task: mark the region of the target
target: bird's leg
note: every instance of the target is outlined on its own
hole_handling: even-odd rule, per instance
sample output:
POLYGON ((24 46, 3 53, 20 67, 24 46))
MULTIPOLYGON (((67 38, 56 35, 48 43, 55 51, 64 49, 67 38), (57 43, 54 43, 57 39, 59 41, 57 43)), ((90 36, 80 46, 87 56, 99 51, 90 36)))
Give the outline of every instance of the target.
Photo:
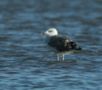
POLYGON ((62 59, 64 62, 64 54, 62 54, 62 59))
POLYGON ((57 54, 57 59, 59 62, 60 59, 59 54, 57 54))
POLYGON ((64 53, 60 54, 61 60, 65 61, 64 60, 64 54, 62 54, 64 53))
POLYGON ((57 60, 60 61, 60 59, 64 61, 64 54, 60 53, 61 54, 57 54, 57 60))

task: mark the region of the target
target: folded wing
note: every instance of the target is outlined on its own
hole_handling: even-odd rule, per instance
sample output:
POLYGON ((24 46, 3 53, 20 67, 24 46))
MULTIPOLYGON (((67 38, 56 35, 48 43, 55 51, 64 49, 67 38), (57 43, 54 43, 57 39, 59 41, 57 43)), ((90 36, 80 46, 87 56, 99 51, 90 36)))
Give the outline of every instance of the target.
POLYGON ((56 50, 61 52, 73 50, 81 50, 81 48, 76 44, 77 43, 73 41, 66 37, 56 36, 52 37, 51 37, 48 43, 48 45, 56 49, 56 50))

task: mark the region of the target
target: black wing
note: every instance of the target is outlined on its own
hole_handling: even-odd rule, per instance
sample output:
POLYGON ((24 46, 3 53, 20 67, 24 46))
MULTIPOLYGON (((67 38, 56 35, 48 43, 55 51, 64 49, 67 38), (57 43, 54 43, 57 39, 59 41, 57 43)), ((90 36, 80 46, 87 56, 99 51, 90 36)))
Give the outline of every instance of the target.
POLYGON ((48 45, 56 49, 61 52, 65 51, 74 50, 80 50, 81 49, 75 42, 71 40, 66 37, 56 36, 52 37, 51 37, 48 43, 48 45))

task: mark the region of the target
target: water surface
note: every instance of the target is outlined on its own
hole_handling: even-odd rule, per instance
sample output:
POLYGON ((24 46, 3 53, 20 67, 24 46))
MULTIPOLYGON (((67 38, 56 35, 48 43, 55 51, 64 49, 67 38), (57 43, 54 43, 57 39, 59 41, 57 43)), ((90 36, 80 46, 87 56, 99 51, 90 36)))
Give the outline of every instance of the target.
POLYGON ((4 1, 0 1, 0 90, 102 90, 102 1, 100 0, 44 0, 2 0, 4 1), (83 49, 81 52, 69 55, 66 55, 65 60, 66 61, 56 61, 56 56, 53 52, 53 51, 48 48, 41 35, 41 31, 42 32, 46 30, 51 27, 55 27, 62 33, 71 37, 80 44, 83 49))

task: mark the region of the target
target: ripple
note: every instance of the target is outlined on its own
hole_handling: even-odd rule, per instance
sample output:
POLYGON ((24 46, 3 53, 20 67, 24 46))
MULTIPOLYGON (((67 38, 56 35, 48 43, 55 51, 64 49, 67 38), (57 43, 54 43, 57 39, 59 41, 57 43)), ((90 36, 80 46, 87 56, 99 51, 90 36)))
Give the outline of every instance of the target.
POLYGON ((0 2, 0 56, 0 89, 3 90, 7 90, 5 89, 12 90, 26 90, 24 89, 31 90, 31 89, 38 90, 69 90, 101 90, 102 88, 102 78, 100 77, 102 73, 102 41, 101 43, 102 37, 102 30, 101 22, 102 18, 101 13, 101 4, 102 2, 99 0, 89 0, 87 1, 77 0, 71 1, 73 0, 50 0, 52 1, 46 0, 42 0, 44 1, 38 0, 25 0, 25 2, 24 2, 20 0, 14 0, 10 2, 9 0, 5 0, 5 1, 0 2), (78 42, 83 49, 81 52, 75 53, 68 55, 65 56, 65 61, 56 61, 56 56, 55 54, 49 47, 48 48, 42 37, 40 33, 48 29, 50 27, 55 27, 60 30, 59 31, 59 32, 69 36, 73 39, 78 42))

